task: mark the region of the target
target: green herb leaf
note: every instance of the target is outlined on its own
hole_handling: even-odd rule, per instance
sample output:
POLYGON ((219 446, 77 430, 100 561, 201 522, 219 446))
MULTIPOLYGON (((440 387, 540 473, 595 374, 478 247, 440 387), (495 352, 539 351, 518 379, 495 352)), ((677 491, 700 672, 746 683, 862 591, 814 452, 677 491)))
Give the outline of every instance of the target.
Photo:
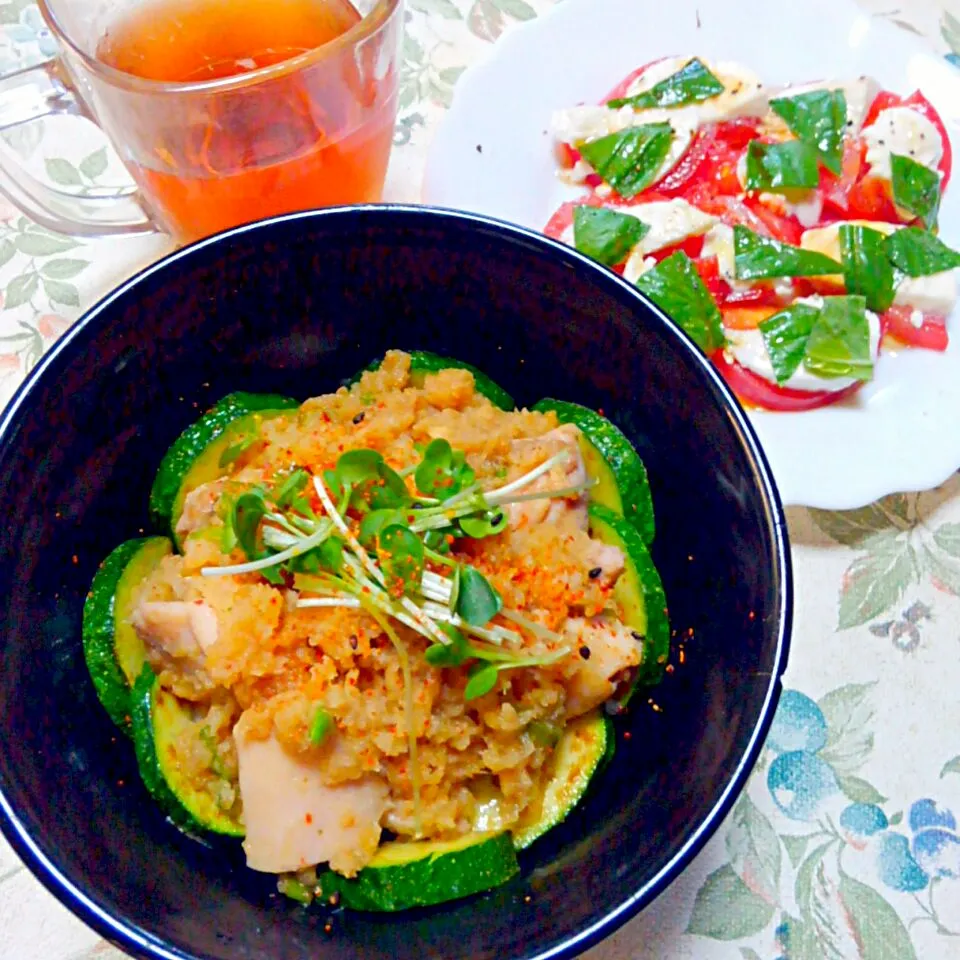
POLYGON ((485 626, 502 608, 502 601, 498 593, 480 571, 471 566, 464 566, 461 571, 460 588, 455 610, 464 621, 473 626, 485 626))
POLYGON ((363 481, 374 479, 378 476, 378 470, 384 459, 380 453, 370 449, 356 449, 342 454, 337 462, 335 470, 341 484, 356 487, 363 481))
POLYGON ((759 325, 778 384, 786 383, 796 371, 803 360, 808 340, 813 328, 820 316, 820 309, 807 304, 796 303, 764 321, 759 325))
POLYGON ((669 151, 674 135, 673 130, 669 123, 657 123, 637 126, 587 142, 579 142, 576 146, 583 157, 605 181, 622 197, 629 198, 641 192, 654 181, 669 151))
POLYGON ((574 244, 577 250, 608 266, 614 266, 624 261, 632 249, 650 229, 649 225, 636 217, 609 208, 582 206, 574 208, 574 244))
POLYGON ((361 493, 373 509, 396 508, 410 502, 409 492, 401 476, 383 461, 378 466, 376 479, 367 481, 366 485, 361 485, 361 493))
POLYGON ((724 85, 697 57, 686 63, 678 72, 657 83, 649 89, 631 97, 615 99, 607 102, 609 107, 616 108, 628 105, 635 109, 681 106, 704 101, 716 96, 724 91, 724 85))
POLYGON ((376 509, 365 514, 361 521, 358 533, 358 541, 367 548, 373 544, 384 528, 392 524, 402 523, 402 515, 395 509, 376 509))
POLYGON ((734 230, 735 276, 742 280, 839 274, 844 270, 840 263, 818 252, 806 250, 762 236, 738 224, 734 230))
POLYGON ((440 628, 450 637, 451 643, 447 645, 437 643, 429 647, 425 652, 424 656, 427 662, 433 666, 442 667, 454 667, 462 665, 469 657, 470 653, 469 646, 462 632, 447 624, 441 624, 440 628))
POLYGON ((381 553, 385 555, 381 565, 391 582, 401 584, 405 587, 419 583, 424 569, 425 560, 423 544, 417 536, 406 527, 399 524, 393 524, 384 528, 379 535, 379 545, 381 553))
POLYGON ((459 598, 461 582, 462 570, 461 565, 457 564, 453 569, 451 577, 452 583, 449 601, 449 606, 452 610, 456 610, 459 598))
POLYGON ((241 437, 238 441, 230 445, 223 450, 219 459, 219 466, 222 468, 227 466, 239 459, 242 454, 257 442, 258 438, 258 433, 253 433, 241 437))
POLYGON ((853 296, 824 297, 824 304, 808 340, 804 360, 805 367, 815 375, 826 379, 842 377, 850 377, 868 382, 872 377, 873 367, 870 346, 870 331, 865 311, 866 305, 863 296, 853 296))
POLYGON ((490 663, 484 663, 476 666, 472 671, 464 692, 464 699, 468 701, 481 697, 490 692, 495 687, 498 674, 498 668, 496 664, 490 663))
POLYGON ((940 273, 960 266, 960 254, 948 247, 934 234, 916 227, 907 227, 896 231, 885 239, 886 252, 893 265, 906 276, 921 277, 940 273))
POLYGON ((274 490, 273 495, 274 502, 280 507, 285 507, 291 505, 294 499, 302 492, 309 480, 309 475, 304 469, 296 469, 286 477, 280 485, 274 490))
POLYGON ((746 168, 746 189, 754 191, 782 192, 786 190, 815 188, 819 182, 818 154, 815 148, 800 140, 795 140, 772 144, 766 144, 754 139, 748 146, 746 168))
POLYGON ((310 742, 314 745, 319 745, 332 731, 334 727, 334 721, 331 715, 322 707, 318 707, 315 713, 310 726, 309 735, 310 742))
POLYGON ((474 483, 476 473, 465 463, 465 454, 461 451, 454 451, 446 439, 435 439, 429 444, 424 452, 423 457, 414 474, 417 489, 426 495, 436 497, 442 501, 458 493, 461 489, 474 483))
POLYGON ((247 492, 238 497, 233 506, 231 525, 236 536, 237 541, 249 560, 260 559, 262 552, 258 536, 261 522, 267 509, 263 496, 252 492, 247 492))
POLYGON ((295 573, 316 574, 322 571, 337 574, 343 566, 343 542, 337 538, 331 537, 312 549, 286 562, 283 567, 295 573))
POLYGON ((932 228, 936 223, 941 199, 941 181, 938 173, 906 156, 891 154, 892 188, 894 203, 921 219, 928 228, 932 228))
POLYGON ((501 508, 487 511, 480 515, 459 518, 459 526, 466 535, 474 539, 480 539, 499 534, 506 528, 508 521, 505 512, 501 508))
POLYGON ((842 168, 843 142, 847 119, 847 107, 845 95, 842 90, 827 91, 819 90, 788 97, 771 99, 770 108, 783 119, 794 134, 802 141, 815 148, 824 164, 830 171, 839 176, 842 168))
POLYGON ((454 530, 450 527, 430 529, 423 534, 423 541, 426 547, 434 552, 443 555, 450 553, 450 547, 446 537, 454 530))
POLYGON ((888 256, 885 235, 874 229, 842 223, 838 231, 847 293, 865 296, 867 308, 880 313, 887 310, 893 302, 895 285, 893 267, 888 256))
POLYGON ((670 316, 697 344, 705 352, 709 353, 721 347, 724 342, 720 310, 704 284, 691 259, 683 251, 677 251, 640 276, 636 286, 670 316))

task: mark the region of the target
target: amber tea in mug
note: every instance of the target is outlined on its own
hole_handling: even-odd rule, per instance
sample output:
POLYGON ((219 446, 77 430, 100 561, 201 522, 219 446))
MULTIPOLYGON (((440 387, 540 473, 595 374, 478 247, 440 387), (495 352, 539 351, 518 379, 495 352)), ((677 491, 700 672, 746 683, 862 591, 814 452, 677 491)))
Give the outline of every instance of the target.
MULTIPOLYGON (((60 60, 20 74, 21 87, 31 81, 41 102, 25 120, 50 112, 84 112, 104 129, 139 188, 139 202, 153 221, 184 242, 267 216, 327 205, 376 201, 381 196, 396 118, 401 0, 40 0, 41 10, 62 48, 60 60), (65 75, 68 90, 56 82, 65 75)), ((19 203, 34 217, 61 230, 86 233, 107 233, 142 228, 144 223, 106 213, 106 198, 66 198, 45 193, 27 178, 15 185, 19 203)))

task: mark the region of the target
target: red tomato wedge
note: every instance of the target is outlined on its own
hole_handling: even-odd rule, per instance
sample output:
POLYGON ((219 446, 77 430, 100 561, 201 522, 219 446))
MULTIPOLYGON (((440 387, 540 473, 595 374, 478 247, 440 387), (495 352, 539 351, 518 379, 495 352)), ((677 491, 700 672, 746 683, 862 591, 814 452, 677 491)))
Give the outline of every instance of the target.
POLYGON ((947 348, 949 340, 945 317, 931 314, 924 314, 922 323, 920 327, 915 326, 912 321, 913 307, 897 305, 890 308, 880 316, 881 328, 885 335, 889 335, 908 346, 928 349, 941 352, 947 348))
POLYGON ((812 410, 830 405, 852 395, 862 387, 862 383, 856 383, 840 391, 800 391, 781 387, 771 383, 734 361, 727 360, 723 351, 719 350, 712 354, 711 359, 732 390, 743 402, 772 411, 793 412, 812 410))
POLYGON ((649 69, 653 66, 671 58, 663 57, 639 67, 630 73, 611 90, 599 103, 605 104, 611 100, 620 99, 627 97, 631 86, 649 69))

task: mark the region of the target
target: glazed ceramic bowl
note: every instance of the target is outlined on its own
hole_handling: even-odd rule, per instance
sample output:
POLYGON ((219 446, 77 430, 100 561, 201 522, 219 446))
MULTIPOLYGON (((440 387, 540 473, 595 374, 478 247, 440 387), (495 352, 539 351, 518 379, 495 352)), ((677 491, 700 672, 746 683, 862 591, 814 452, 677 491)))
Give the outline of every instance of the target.
POLYGON ((43 359, 0 420, 0 807, 3 832, 41 881, 88 924, 135 956, 216 960, 402 960, 415 957, 472 960, 572 957, 616 928, 666 887, 717 827, 745 782, 774 711, 787 652, 791 618, 791 582, 784 520, 766 462, 740 406, 686 336, 627 283, 592 261, 539 235, 480 217, 422 208, 363 207, 298 214, 240 228, 177 252, 134 278, 86 314, 43 359), (96 565, 116 544, 147 529, 147 492, 160 459, 174 437, 207 406, 231 390, 277 391, 303 398, 324 393, 390 347, 428 349, 472 362, 527 405, 546 395, 604 410, 634 442, 649 470, 658 528, 653 554, 664 580, 679 656, 664 683, 617 719, 616 756, 569 819, 522 855, 522 874, 504 888, 440 907, 392 916, 305 909, 277 895, 273 878, 246 870, 240 845, 203 846, 168 824, 139 782, 131 744, 110 725, 86 673, 80 641, 81 606, 96 565))

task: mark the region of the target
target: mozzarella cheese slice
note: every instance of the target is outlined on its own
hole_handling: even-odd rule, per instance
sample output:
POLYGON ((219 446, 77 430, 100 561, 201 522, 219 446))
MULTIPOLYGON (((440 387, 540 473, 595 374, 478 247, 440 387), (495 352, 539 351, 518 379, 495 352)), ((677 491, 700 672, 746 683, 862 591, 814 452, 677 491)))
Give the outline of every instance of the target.
POLYGON ((936 126, 922 114, 908 107, 892 107, 880 112, 873 124, 863 130, 863 138, 867 146, 866 160, 872 172, 881 177, 891 178, 891 154, 907 156, 930 169, 935 170, 943 155, 944 146, 936 126))
MULTIPOLYGON (((724 328, 728 344, 725 350, 728 357, 773 384, 790 389, 808 392, 821 391, 838 392, 858 382, 853 378, 821 378, 809 372, 802 362, 788 381, 779 385, 760 329, 742 330, 724 328)), ((870 333, 870 352, 874 361, 878 358, 881 333, 879 319, 873 312, 866 312, 870 333)), ((820 297, 800 298, 797 303, 808 303, 813 306, 821 306, 823 301, 820 297)))
MULTIPOLYGON (((955 270, 950 270, 924 277, 904 277, 899 283, 895 291, 894 304, 913 307, 923 312, 945 316, 951 313, 957 301, 957 283, 955 270)), ((839 262, 841 258, 839 230, 842 223, 834 223, 821 228, 806 230, 801 237, 801 248, 825 254, 839 262)), ((888 235, 902 228, 901 224, 856 220, 848 223, 869 228, 888 235)), ((843 277, 838 274, 815 278, 840 292, 844 289, 843 277)))
MULTIPOLYGON (((847 107, 847 133, 854 136, 858 135, 861 129, 869 107, 881 89, 880 84, 873 77, 862 76, 854 79, 840 81, 828 80, 799 85, 792 85, 784 88, 777 93, 777 97, 792 97, 800 94, 821 91, 843 91, 847 107)), ((773 116, 782 123, 782 119, 775 114, 773 116)), ((784 130, 788 129, 784 123, 784 130)))

